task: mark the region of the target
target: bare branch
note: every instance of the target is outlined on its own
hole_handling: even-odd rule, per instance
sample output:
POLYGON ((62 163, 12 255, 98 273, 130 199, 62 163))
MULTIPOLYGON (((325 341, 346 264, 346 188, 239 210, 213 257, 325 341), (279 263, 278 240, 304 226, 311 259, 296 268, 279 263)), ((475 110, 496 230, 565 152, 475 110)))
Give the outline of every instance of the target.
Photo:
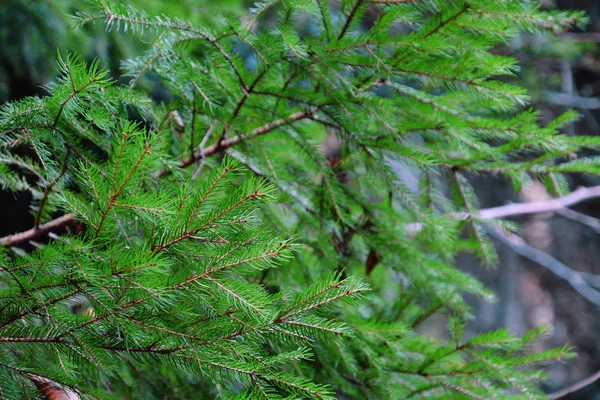
POLYGON ((568 208, 563 208, 555 212, 563 217, 582 224, 587 226, 594 230, 595 232, 600 233, 600 219, 578 212, 568 208))
POLYGON ((592 384, 600 378, 600 371, 598 371, 586 378, 570 386, 555 393, 549 395, 548 398, 551 400, 556 400, 564 397, 585 387, 592 384))
POLYGON ((44 377, 38 376, 40 375, 29 374, 29 377, 38 389, 49 400, 81 400, 81 397, 76 393, 68 388, 63 388, 51 380, 44 377))
POLYGON ((600 306, 600 292, 592 287, 585 279, 586 274, 582 273, 571 268, 545 252, 527 244, 522 238, 514 234, 508 234, 494 228, 490 227, 487 230, 492 236, 499 240, 513 251, 518 254, 546 268, 559 277, 565 280, 580 294, 593 304, 600 306))
POLYGON ((192 180, 195 180, 201 173, 206 161, 206 157, 204 149, 208 140, 214 129, 216 123, 212 122, 211 123, 206 132, 199 146, 198 145, 201 158, 199 166, 192 176, 192 180))
POLYGON ((600 100, 596 98, 592 97, 584 97, 571 94, 547 91, 544 94, 545 100, 549 103, 569 107, 592 110, 600 108, 600 100))
POLYGON ((508 205, 485 209, 480 211, 479 218, 484 219, 496 219, 519 215, 544 213, 549 212, 554 212, 590 199, 600 197, 600 186, 588 187, 580 187, 568 195, 547 201, 508 204, 508 205))
POLYGON ((62 228, 74 222, 75 222, 75 214, 66 214, 44 224, 40 225, 36 228, 32 228, 26 231, 10 235, 0 238, 0 245, 12 246, 26 242, 47 234, 54 230, 62 228))

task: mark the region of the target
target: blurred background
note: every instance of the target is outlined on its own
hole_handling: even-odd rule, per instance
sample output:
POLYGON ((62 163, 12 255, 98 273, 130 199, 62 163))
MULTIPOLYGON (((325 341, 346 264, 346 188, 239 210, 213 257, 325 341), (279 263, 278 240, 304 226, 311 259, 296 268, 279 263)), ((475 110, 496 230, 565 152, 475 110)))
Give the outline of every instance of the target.
MULTIPOLYGON (((552 393, 600 370, 600 307, 583 297, 565 280, 558 277, 547 268, 517 253, 514 244, 496 241, 501 263, 495 269, 483 269, 475 258, 463 254, 457 261, 457 266, 478 276, 488 288, 497 293, 498 301, 492 305, 473 301, 475 317, 470 326, 472 332, 508 327, 514 334, 521 335, 535 326, 547 325, 552 327, 552 334, 539 346, 552 347, 568 343, 575 346, 578 357, 566 363, 550 365, 545 389, 552 393)), ((69 16, 88 7, 88 2, 76 0, 13 0, 0 2, 0 104, 27 96, 44 94, 43 85, 55 79, 57 53, 77 53, 89 61, 97 57, 119 83, 127 82, 120 75, 121 62, 144 51, 149 43, 139 38, 107 31, 101 22, 78 29, 74 27, 69 16)), ((579 122, 565 128, 564 133, 570 135, 600 135, 600 0, 540 0, 542 8, 583 9, 591 20, 586 28, 554 37, 523 34, 494 51, 518 58, 521 66, 520 74, 512 80, 527 88, 532 98, 532 107, 542 112, 544 121, 549 121, 571 107, 583 115, 579 122)), ((574 212, 539 215, 514 219, 522 226, 521 235, 529 247, 545 252, 574 270, 590 274, 590 281, 600 281, 600 199, 573 207, 574 212)), ((184 18, 200 24, 213 24, 217 15, 239 13, 253 4, 252 0, 179 0, 128 0, 131 5, 152 15, 163 13, 184 18)), ((529 184, 518 193, 514 193, 510 182, 484 176, 474 178, 482 209, 509 203, 546 200, 550 197, 542 185, 529 184)), ((0 236, 29 229, 33 224, 28 195, 0 192, 0 236)), ((569 399, 600 399, 600 380, 564 398, 569 399)), ((571 175, 570 188, 600 185, 600 177, 571 175)), ((443 336, 445 321, 422 328, 443 336)), ((152 94, 158 101, 169 96, 154 82, 152 94)), ((410 171, 400 171, 410 181, 410 171)), ((376 18, 377 9, 374 5, 371 18, 376 18)), ((269 15, 263 24, 269 25, 269 15)), ((147 83, 152 85, 152 76, 147 83)))

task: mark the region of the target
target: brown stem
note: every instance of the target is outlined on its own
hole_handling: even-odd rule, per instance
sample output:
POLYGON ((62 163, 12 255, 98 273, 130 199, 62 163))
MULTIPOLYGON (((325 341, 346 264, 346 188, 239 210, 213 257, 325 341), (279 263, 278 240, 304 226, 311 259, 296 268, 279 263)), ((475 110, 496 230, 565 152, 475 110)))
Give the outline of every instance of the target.
MULTIPOLYGON (((275 121, 270 122, 253 130, 250 132, 227 139, 214 144, 208 147, 202 152, 195 152, 192 156, 188 157, 181 162, 180 167, 184 168, 194 164, 197 160, 211 155, 218 152, 224 151, 233 146, 249 138, 265 134, 277 128, 299 120, 312 117, 316 113, 317 109, 315 106, 312 110, 299 112, 291 115, 287 118, 283 118, 275 121)), ((162 170, 157 175, 157 177, 161 177, 170 174, 171 170, 162 170)))
POLYGON ((63 177, 66 172, 68 168, 67 162, 69 154, 69 150, 67 150, 63 164, 63 165, 59 174, 44 190, 44 193, 39 205, 34 222, 34 229, 38 229, 42 216, 44 207, 52 189, 59 180, 63 177))
POLYGON ((32 228, 26 231, 6 236, 0 238, 0 245, 12 246, 32 240, 38 237, 43 236, 55 230, 62 228, 75 222, 75 214, 67 214, 50 221, 45 224, 40 225, 36 228, 32 228))
MULTIPOLYGON (((245 103, 262 77, 266 74, 266 68, 258 75, 247 90, 243 90, 243 97, 238 103, 232 114, 232 119, 231 117, 230 124, 236 119, 245 103)), ((218 151, 228 132, 229 125, 226 123, 219 138, 216 143, 217 147, 216 151, 218 151)))
POLYGON ((338 37, 338 40, 342 39, 350 25, 354 17, 363 1, 364 0, 357 0, 346 21, 338 37))
POLYGON ((194 155, 194 149, 195 145, 194 141, 195 137, 195 126, 197 110, 196 105, 196 94, 194 91, 193 95, 192 116, 191 122, 190 145, 190 155, 194 155))

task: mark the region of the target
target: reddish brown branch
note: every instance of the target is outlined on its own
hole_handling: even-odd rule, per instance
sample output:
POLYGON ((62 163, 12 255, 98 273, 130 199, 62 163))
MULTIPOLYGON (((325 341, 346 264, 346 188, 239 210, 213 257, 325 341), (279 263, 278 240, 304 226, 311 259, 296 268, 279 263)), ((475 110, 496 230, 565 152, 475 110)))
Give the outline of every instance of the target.
MULTIPOLYGON (((316 113, 317 109, 315 106, 312 110, 299 112, 291 115, 287 118, 283 118, 263 125, 245 134, 236 136, 213 144, 202 151, 204 152, 197 152, 182 161, 180 167, 184 168, 189 166, 198 160, 218 152, 224 151, 237 144, 252 137, 265 134, 281 126, 286 125, 299 120, 312 117, 316 113)), ((171 173, 171 170, 162 170, 156 176, 161 177, 171 173)))
POLYGON ((0 244, 2 245, 11 246, 26 242, 47 234, 53 231, 64 227, 74 222, 75 222, 75 215, 71 214, 67 214, 41 225, 36 228, 32 228, 26 231, 17 233, 0 238, 0 244))
POLYGON ((72 390, 68 388, 64 388, 60 387, 57 383, 47 378, 38 375, 30 374, 29 373, 29 377, 35 385, 40 392, 49 400, 81 400, 81 397, 77 393, 72 390))
POLYGON ((346 20, 346 21, 339 35, 338 36, 338 40, 341 40, 347 31, 348 27, 349 28, 352 21, 363 1, 364 0, 357 0, 350 13, 346 20))

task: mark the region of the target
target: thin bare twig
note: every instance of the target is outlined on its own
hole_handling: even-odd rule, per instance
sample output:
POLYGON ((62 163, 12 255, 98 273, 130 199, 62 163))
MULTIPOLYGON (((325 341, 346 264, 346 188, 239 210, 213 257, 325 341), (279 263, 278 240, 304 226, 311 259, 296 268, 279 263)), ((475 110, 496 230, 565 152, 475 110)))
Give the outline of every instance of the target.
POLYGON ((548 91, 544 92, 544 93, 544 97, 547 102, 553 104, 582 109, 594 110, 600 108, 600 100, 596 98, 592 97, 584 97, 571 94, 556 92, 548 91))
MULTIPOLYGON (((567 209, 567 207, 592 199, 600 197, 600 185, 587 188, 582 186, 569 194, 565 196, 546 201, 531 202, 525 203, 513 203, 502 206, 494 207, 480 210, 477 214, 473 215, 474 219, 485 220, 490 220, 529 214, 539 214, 551 212, 559 212, 567 209)), ((418 222, 406 224, 405 229, 408 234, 414 235, 423 229, 423 224, 418 222)), ((470 218, 469 213, 454 213, 449 216, 452 218, 460 221, 470 218)), ((565 214, 570 214, 568 210, 565 214)))
POLYGON ((196 179, 200 174, 205 164, 206 160, 205 147, 208 140, 214 129, 216 124, 212 121, 204 136, 200 144, 199 145, 199 152, 200 150, 201 159, 200 164, 198 168, 194 173, 192 177, 192 180, 196 179))
POLYGON ((586 378, 570 386, 559 391, 549 395, 548 398, 551 400, 556 400, 564 397, 585 387, 591 384, 600 379, 600 371, 598 371, 586 378))
POLYGON ((563 217, 582 224, 587 226, 594 230, 595 232, 600 233, 600 219, 578 212, 568 208, 562 208, 555 212, 563 217))
POLYGON ((522 238, 515 234, 509 234, 488 226, 487 231, 494 237, 510 248, 514 252, 546 268, 557 276, 567 281, 575 290, 589 301, 595 305, 600 306, 600 292, 592 287, 586 280, 587 274, 577 271, 566 265, 549 254, 545 252, 527 244, 522 238))
POLYGON ((592 187, 580 187, 568 195, 547 201, 508 204, 508 205, 484 209, 479 212, 479 218, 484 219, 496 219, 513 216, 531 214, 536 214, 557 211, 590 199, 600 197, 600 185, 592 187))
POLYGON ((13 246, 36 238, 47 234, 54 230, 62 228, 74 222, 75 222, 75 214, 67 214, 41 225, 36 228, 32 228, 26 231, 17 233, 0 238, 0 245, 13 246))

